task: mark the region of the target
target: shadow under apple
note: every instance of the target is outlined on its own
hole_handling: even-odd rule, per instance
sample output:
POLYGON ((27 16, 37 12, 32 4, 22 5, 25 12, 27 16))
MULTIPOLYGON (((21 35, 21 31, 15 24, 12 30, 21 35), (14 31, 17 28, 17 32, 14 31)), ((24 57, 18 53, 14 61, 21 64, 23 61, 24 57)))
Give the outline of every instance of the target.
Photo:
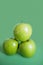
POLYGON ((0 48, 1 53, 3 53, 4 55, 3 44, 2 45, 1 43, 0 48))

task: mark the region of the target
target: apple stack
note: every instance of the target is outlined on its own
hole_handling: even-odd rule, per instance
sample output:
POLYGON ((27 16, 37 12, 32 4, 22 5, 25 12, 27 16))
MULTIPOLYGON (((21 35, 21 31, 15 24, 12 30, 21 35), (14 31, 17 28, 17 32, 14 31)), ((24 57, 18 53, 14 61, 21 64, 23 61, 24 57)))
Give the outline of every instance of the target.
POLYGON ((35 42, 32 40, 30 38, 32 34, 32 28, 30 24, 25 23, 21 23, 17 25, 16 26, 14 30, 14 33, 15 39, 10 39, 5 41, 3 45, 4 51, 9 55, 15 54, 17 51, 18 49, 18 51, 22 56, 27 57, 31 57, 35 54, 36 48, 35 42), (20 41, 20 44, 17 42, 20 41), (19 44, 19 48, 18 46, 19 44))

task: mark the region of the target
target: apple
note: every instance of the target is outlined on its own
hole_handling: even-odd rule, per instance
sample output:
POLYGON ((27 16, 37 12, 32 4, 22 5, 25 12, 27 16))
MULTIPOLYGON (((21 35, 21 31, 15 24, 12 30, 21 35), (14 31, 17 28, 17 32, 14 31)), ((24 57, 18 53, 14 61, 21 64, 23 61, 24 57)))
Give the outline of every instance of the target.
POLYGON ((15 54, 17 51, 18 46, 18 42, 16 40, 12 39, 10 39, 6 40, 3 44, 3 48, 6 54, 7 53, 9 55, 15 54))
POLYGON ((19 46, 19 52, 22 56, 27 57, 31 57, 35 54, 36 48, 35 42, 33 40, 29 40, 29 41, 22 42, 19 46))
POLYGON ((16 26, 14 30, 14 34, 16 39, 22 41, 26 41, 27 40, 31 37, 32 33, 32 28, 30 24, 23 23, 16 25, 16 26))

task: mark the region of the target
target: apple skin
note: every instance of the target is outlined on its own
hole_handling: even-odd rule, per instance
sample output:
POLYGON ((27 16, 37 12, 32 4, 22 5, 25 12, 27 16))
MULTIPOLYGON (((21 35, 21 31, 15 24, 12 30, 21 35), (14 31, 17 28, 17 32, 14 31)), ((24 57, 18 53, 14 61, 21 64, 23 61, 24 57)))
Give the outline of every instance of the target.
POLYGON ((32 40, 28 40, 30 41, 26 41, 20 44, 19 47, 19 52, 22 56, 27 57, 31 57, 35 54, 36 48, 35 42, 32 40))
POLYGON ((27 40, 31 37, 32 33, 32 28, 30 24, 23 23, 16 25, 16 26, 14 30, 14 34, 16 39, 22 41, 26 41, 27 40))
POLYGON ((9 55, 11 55, 16 54, 18 46, 18 42, 17 41, 12 39, 10 39, 6 40, 3 44, 3 48, 5 53, 9 55))

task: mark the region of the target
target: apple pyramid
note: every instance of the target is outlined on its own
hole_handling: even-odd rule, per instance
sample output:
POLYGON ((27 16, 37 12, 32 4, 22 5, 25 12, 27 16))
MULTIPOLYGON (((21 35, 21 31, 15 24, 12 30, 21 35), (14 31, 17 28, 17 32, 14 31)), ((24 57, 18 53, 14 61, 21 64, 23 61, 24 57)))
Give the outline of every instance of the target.
POLYGON ((16 53, 17 51, 18 49, 18 51, 22 56, 27 57, 31 57, 35 54, 36 48, 35 42, 32 40, 30 38, 32 34, 32 28, 30 24, 25 23, 21 23, 17 25, 16 24, 16 28, 15 26, 13 33, 14 32, 15 39, 9 39, 4 42, 3 47, 4 51, 9 55, 12 55, 16 53), (20 41, 20 44, 17 42, 20 41), (18 48, 18 46, 19 46, 19 47, 18 48))

